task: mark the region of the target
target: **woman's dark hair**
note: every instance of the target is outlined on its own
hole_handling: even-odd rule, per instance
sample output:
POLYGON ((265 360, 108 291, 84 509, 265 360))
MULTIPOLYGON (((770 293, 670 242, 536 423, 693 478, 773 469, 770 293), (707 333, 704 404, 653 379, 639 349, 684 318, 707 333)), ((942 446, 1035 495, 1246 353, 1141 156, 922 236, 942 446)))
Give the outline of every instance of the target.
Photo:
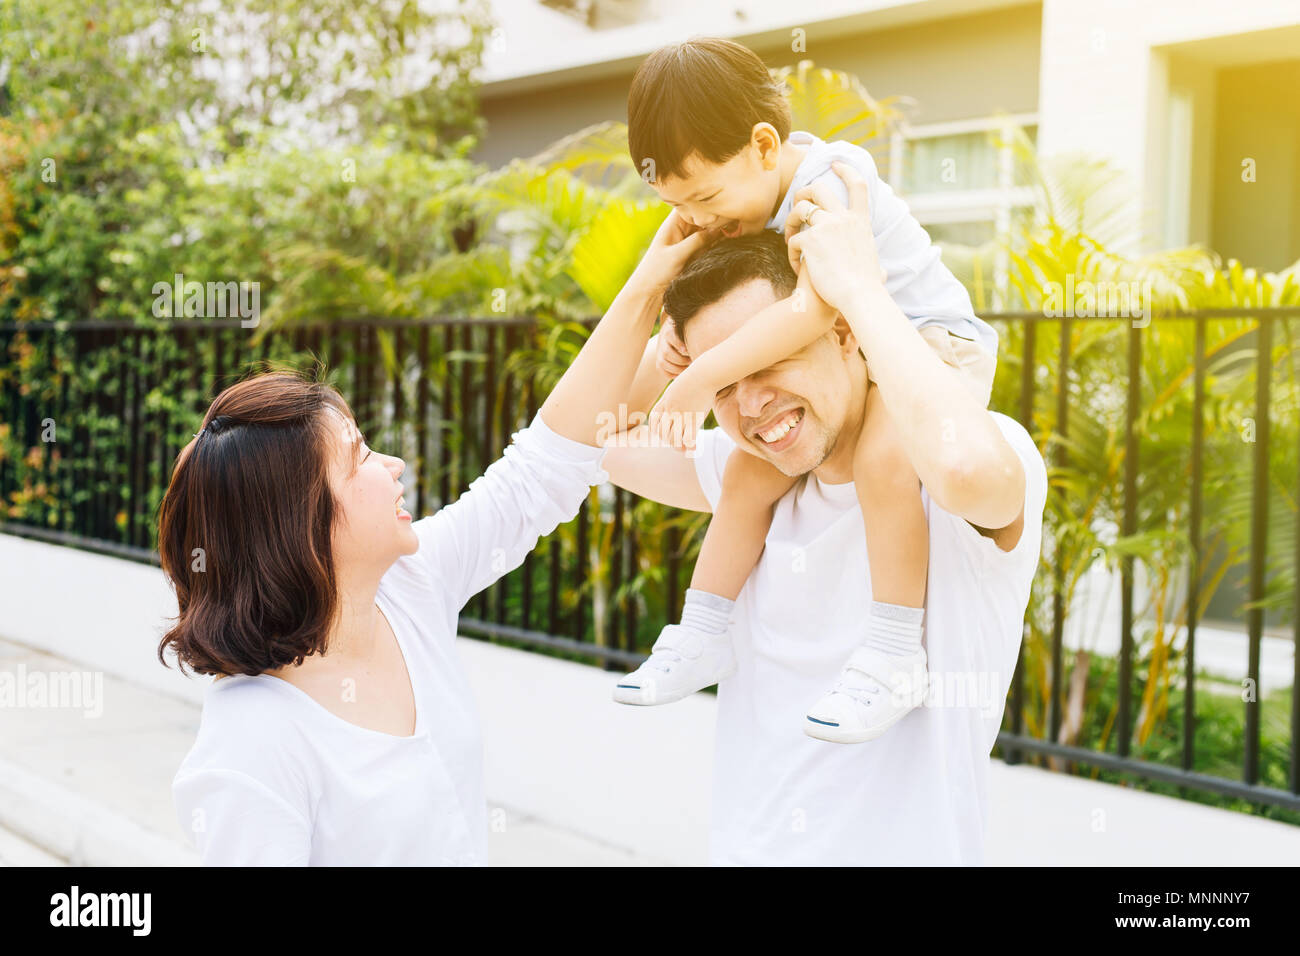
POLYGON ((332 408, 347 421, 355 420, 345 400, 330 386, 295 373, 276 370, 249 378, 223 390, 208 408, 200 434, 180 452, 159 511, 159 550, 163 569, 176 589, 180 616, 159 643, 158 657, 166 665, 164 651, 173 648, 183 673, 187 666, 201 674, 254 675, 294 663, 323 650, 338 607, 331 534, 338 511, 329 483, 332 442, 338 423, 327 411, 332 408))
POLYGON ((657 49, 640 64, 632 80, 628 100, 628 138, 630 154, 639 172, 645 175, 645 159, 653 162, 651 179, 682 178, 686 160, 694 151, 710 163, 721 164, 732 158, 751 141, 753 127, 762 121, 773 125, 783 143, 791 131, 791 111, 782 89, 756 54, 742 45, 723 38, 696 37, 657 49))
POLYGON ((664 297, 664 311, 673 319, 679 335, 684 335, 687 323, 702 309, 720 300, 735 288, 753 279, 763 279, 769 282, 778 301, 792 295, 797 285, 797 277, 789 262, 787 247, 782 235, 769 229, 754 234, 730 239, 719 239, 695 253, 666 289, 664 297))

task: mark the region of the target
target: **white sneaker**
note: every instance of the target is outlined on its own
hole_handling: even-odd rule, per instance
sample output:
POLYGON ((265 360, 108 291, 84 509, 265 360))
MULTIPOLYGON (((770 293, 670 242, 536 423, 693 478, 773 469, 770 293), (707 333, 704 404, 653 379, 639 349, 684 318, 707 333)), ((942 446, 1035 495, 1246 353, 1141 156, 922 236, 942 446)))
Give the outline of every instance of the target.
POLYGON ((711 635, 680 625, 667 625, 653 646, 651 656, 635 671, 619 680, 613 691, 613 699, 619 703, 637 705, 654 705, 675 702, 731 676, 735 671, 736 665, 729 634, 711 635))
POLYGON ((852 653, 834 688, 820 699, 808 712, 804 730, 811 737, 835 743, 860 743, 876 739, 923 702, 928 688, 925 650, 919 647, 914 654, 898 657, 887 655, 863 645, 852 653))

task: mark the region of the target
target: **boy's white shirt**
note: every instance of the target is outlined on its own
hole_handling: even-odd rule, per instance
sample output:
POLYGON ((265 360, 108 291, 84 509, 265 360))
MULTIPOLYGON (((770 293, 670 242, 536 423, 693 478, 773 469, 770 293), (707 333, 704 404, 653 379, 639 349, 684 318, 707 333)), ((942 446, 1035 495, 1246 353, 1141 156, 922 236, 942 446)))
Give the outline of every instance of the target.
POLYGON ((997 358, 998 335, 995 329, 975 315, 967 290, 942 262, 940 252, 904 202, 880 176, 868 150, 844 141, 827 142, 804 130, 790 133, 789 143, 807 146, 806 154, 775 216, 767 224, 767 228, 782 232, 794 202, 794 194, 813 182, 826 184, 843 203, 848 204, 847 187, 830 166, 836 159, 848 164, 867 182, 872 229, 881 266, 887 271, 886 288, 897 305, 918 329, 934 323, 961 337, 977 341, 991 355, 997 358))
MULTIPOLYGON (((826 484, 809 474, 777 503, 762 556, 738 597, 730 631, 737 658, 737 673, 719 686, 710 857, 716 865, 857 865, 982 864, 990 755, 1001 721, 1040 551, 1047 478, 1042 457, 1025 428, 1004 414, 990 413, 1024 464, 1026 483, 1024 526, 1018 544, 1008 553, 962 518, 937 507, 922 490, 931 544, 925 626, 932 695, 880 738, 866 744, 844 745, 814 740, 803 733, 807 710, 835 682, 846 659, 868 633, 872 595, 862 517, 853 483, 826 484)), ((700 432, 695 469, 706 497, 715 507, 721 494, 722 472, 735 443, 718 428, 700 432)))

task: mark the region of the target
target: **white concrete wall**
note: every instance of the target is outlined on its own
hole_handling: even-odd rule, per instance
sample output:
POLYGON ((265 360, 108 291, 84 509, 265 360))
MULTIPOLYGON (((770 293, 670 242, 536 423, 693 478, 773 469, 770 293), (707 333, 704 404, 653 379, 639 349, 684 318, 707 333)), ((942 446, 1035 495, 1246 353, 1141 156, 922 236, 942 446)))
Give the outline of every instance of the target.
POLYGON ((1169 84, 1167 55, 1158 48, 1300 24, 1300 4, 1293 0, 1143 0, 1043 0, 1039 98, 1039 148, 1044 156, 1079 151, 1111 157, 1144 195, 1144 224, 1149 239, 1161 235, 1162 205, 1164 103, 1169 84))
MULTIPOLYGON (((462 638, 459 650, 476 692, 486 745, 486 789, 489 801, 583 835, 664 862, 704 863, 706 848, 715 699, 701 695, 667 708, 620 707, 611 701, 613 672, 462 638)), ((168 620, 178 613, 174 595, 160 569, 0 533, 0 635, 176 697, 200 704, 207 678, 186 678, 158 663, 155 652, 168 620)))
POLYGON ((71 659, 135 683, 200 703, 204 684, 181 677, 175 669, 164 669, 157 659, 157 646, 167 627, 167 619, 177 615, 176 597, 159 568, 0 533, 0 633, 13 640, 71 659))
MULTIPOLYGON (((705 694, 659 709, 616 706, 609 700, 614 675, 594 667, 464 639, 458 645, 477 697, 486 743, 486 788, 490 808, 492 824, 511 828, 513 811, 657 862, 697 865, 706 861, 715 701, 705 694)), ((987 862, 996 865, 1082 865, 1289 864, 1300 858, 1300 827, 1023 766, 1011 767, 992 761, 987 862)), ((165 618, 176 613, 174 598, 159 569, 0 534, 0 635, 186 700, 201 701, 204 679, 189 680, 161 667, 154 656, 165 618)), ((32 807, 52 799, 38 785, 20 795, 32 807)))

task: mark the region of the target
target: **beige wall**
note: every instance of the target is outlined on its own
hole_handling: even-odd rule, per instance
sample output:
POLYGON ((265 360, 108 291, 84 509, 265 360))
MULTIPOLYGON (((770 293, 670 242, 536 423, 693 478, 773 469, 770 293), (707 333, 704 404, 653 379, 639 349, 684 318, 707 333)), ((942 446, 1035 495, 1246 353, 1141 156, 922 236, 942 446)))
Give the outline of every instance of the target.
POLYGON ((1211 245, 1223 258, 1236 258, 1258 269, 1278 270, 1300 260, 1300 60, 1222 69, 1218 75, 1211 245), (1248 157, 1256 161, 1256 183, 1242 181, 1242 160, 1248 157))
POLYGON ((515 158, 534 155, 556 140, 589 125, 608 120, 626 121, 627 113, 626 104, 630 77, 630 76, 549 89, 534 93, 521 93, 484 101, 480 109, 487 123, 486 135, 472 158, 496 168, 515 158))
MULTIPOLYGON (((1133 243, 1151 247, 1162 245, 1168 153, 1165 138, 1168 89, 1177 79, 1178 59, 1189 58, 1211 66, 1292 57, 1300 30, 1300 1, 1285 0, 1043 0, 1039 148, 1044 155, 1079 152, 1110 158, 1127 176, 1142 204, 1139 235, 1132 237, 1133 243)), ((1191 230, 1204 229, 1206 210, 1191 208, 1191 230)))
MULTIPOLYGON (((1181 199, 1186 209, 1186 230, 1165 230, 1161 237, 1165 246, 1172 247, 1196 244, 1213 248, 1211 228, 1214 188, 1213 177, 1217 128, 1215 71, 1199 63, 1187 61, 1177 57, 1169 57, 1168 85, 1170 94, 1188 97, 1192 104, 1192 139, 1189 156, 1183 161, 1190 163, 1189 190, 1181 199)), ((1171 212, 1165 209, 1166 218, 1171 212)))
POLYGON ((983 117, 997 112, 1026 113, 1037 110, 1041 14, 1041 8, 1036 4, 976 16, 938 21, 830 41, 809 40, 806 54, 795 54, 788 51, 760 51, 770 66, 792 65, 807 57, 820 66, 844 70, 856 75, 876 98, 904 96, 917 101, 908 118, 917 124, 983 117))
MULTIPOLYGON (((876 98, 907 96, 917 101, 908 118, 916 124, 986 116, 996 112, 1034 112, 1038 102, 1040 6, 1033 4, 989 13, 825 40, 810 28, 806 52, 794 53, 787 48, 758 47, 757 51, 773 69, 811 58, 817 65, 854 72, 876 98)), ((514 157, 532 155, 562 136, 601 120, 626 120, 626 99, 631 69, 624 75, 608 80, 581 83, 537 92, 494 97, 488 91, 482 106, 489 130, 475 158, 496 167, 514 157)))

